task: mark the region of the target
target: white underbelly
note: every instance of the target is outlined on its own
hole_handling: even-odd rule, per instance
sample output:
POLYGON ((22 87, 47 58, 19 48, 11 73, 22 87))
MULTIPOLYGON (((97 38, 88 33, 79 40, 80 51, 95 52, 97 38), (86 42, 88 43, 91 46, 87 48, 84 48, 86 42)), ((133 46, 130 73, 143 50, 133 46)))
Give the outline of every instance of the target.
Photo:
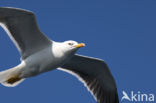
POLYGON ((29 77, 37 75, 41 73, 49 71, 54 69, 62 65, 65 60, 65 57, 62 57, 61 56, 59 57, 54 56, 54 54, 52 54, 52 52, 51 48, 46 48, 48 49, 45 49, 37 53, 32 55, 26 59, 24 61, 26 65, 26 66, 22 71, 22 72, 21 76, 24 77, 29 77), (60 60, 60 57, 62 58, 60 60))

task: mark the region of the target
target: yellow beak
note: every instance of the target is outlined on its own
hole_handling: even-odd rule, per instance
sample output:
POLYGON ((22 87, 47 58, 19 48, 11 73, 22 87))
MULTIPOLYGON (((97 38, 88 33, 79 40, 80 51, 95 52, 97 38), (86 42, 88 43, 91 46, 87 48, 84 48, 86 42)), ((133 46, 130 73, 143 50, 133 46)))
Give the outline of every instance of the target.
POLYGON ((81 44, 78 44, 74 47, 78 48, 83 47, 86 45, 83 43, 79 43, 81 44))

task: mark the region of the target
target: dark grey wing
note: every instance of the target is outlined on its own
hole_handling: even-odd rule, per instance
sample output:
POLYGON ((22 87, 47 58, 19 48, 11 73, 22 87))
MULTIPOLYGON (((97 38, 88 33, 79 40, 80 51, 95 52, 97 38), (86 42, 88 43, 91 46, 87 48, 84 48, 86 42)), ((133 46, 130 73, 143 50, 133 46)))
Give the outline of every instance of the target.
POLYGON ((51 43, 51 41, 46 37, 45 37, 39 29, 37 25, 35 17, 33 13, 32 12, 20 9, 14 8, 0 7, 0 21, 1 25, 5 30, 8 34, 9 36, 13 41, 20 52, 23 59, 34 53, 39 50, 42 49, 48 45, 52 44, 51 43))
POLYGON ((113 77, 106 64, 103 60, 96 59, 94 58, 86 57, 78 55, 74 55, 74 57, 68 62, 61 67, 61 70, 72 72, 82 79, 82 80, 84 83, 92 93, 96 99, 98 103, 119 103, 118 98, 117 90, 115 82, 113 77))

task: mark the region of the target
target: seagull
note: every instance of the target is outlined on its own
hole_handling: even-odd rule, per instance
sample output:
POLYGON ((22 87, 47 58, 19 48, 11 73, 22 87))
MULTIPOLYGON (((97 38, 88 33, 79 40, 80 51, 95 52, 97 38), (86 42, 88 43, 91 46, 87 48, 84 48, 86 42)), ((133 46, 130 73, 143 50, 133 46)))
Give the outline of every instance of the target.
POLYGON ((2 28, 6 31, 8 35, 15 45, 19 51, 21 55, 21 63, 18 65, 12 68, 0 72, 0 83, 5 86, 10 87, 15 87, 27 78, 35 76, 40 74, 46 72, 56 69, 65 71, 74 75, 80 79, 92 94, 97 101, 99 103, 119 103, 117 89, 115 81, 107 65, 103 60, 91 57, 83 56, 75 53, 80 48, 85 46, 85 44, 76 42, 77 41, 70 40, 62 42, 58 42, 51 40, 44 35, 40 30, 37 24, 34 13, 28 10, 10 7, 0 7, 0 24, 2 28))

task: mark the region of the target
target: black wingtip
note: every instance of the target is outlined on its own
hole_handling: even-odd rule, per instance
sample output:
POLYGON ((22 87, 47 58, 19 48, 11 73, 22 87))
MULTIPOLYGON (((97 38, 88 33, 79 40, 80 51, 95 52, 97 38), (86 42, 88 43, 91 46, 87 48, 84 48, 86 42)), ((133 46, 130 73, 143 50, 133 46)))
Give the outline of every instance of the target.
POLYGON ((19 16, 24 15, 33 15, 33 11, 32 13, 31 11, 19 8, 9 7, 0 7, 0 18, 5 17, 13 16, 16 15, 16 16, 21 15, 19 16))

